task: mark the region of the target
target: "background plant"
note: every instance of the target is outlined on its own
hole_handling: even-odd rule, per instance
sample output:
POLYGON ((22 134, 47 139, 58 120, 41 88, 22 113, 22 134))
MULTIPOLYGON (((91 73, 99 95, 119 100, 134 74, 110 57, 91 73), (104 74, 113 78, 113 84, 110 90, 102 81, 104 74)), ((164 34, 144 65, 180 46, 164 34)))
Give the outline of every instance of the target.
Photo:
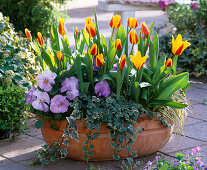
POLYGON ((47 0, 29 0, 31 1, 25 0, 1 0, 0 9, 0 10, 5 16, 9 16, 9 17, 11 21, 14 25, 16 31, 20 31, 24 32, 24 29, 27 28, 32 31, 33 36, 36 36, 36 33, 40 31, 41 32, 46 36, 49 32, 50 26, 53 22, 53 21, 57 19, 56 16, 58 12, 55 7, 55 4, 64 4, 68 1, 66 0, 51 0, 53 1, 47 0))
POLYGON ((7 87, 7 85, 16 84, 24 86, 29 88, 32 82, 34 83, 36 75, 40 70, 38 65, 38 61, 35 60, 36 56, 34 55, 34 51, 29 47, 29 43, 27 39, 23 38, 17 33, 16 33, 14 28, 12 24, 8 22, 10 21, 8 17, 3 17, 2 13, 0 13, 0 67, 0 85, 4 87, 7 87))
POLYGON ((0 111, 0 130, 2 131, 6 131, 8 130, 15 134, 21 134, 26 127, 26 123, 25 121, 27 118, 26 114, 24 113, 25 109, 25 104, 24 92, 25 90, 20 88, 17 86, 13 86, 9 87, 8 85, 8 87, 4 89, 1 86, 0 89, 0 106, 1 104, 0 111))
MULTIPOLYGON (((175 4, 171 5, 166 8, 166 12, 168 15, 170 23, 174 25, 176 29, 175 34, 182 33, 184 38, 188 40, 192 45, 185 51, 183 55, 179 57, 178 63, 179 71, 188 71, 191 75, 196 77, 201 76, 207 76, 207 41, 206 42, 207 36, 207 21, 206 13, 207 9, 207 0, 200 0, 198 1, 192 1, 192 3, 188 5, 184 4, 175 4), (197 4, 197 9, 190 9, 193 4, 197 4)), ((172 37, 168 35, 160 36, 160 53, 166 53, 167 56, 171 56, 171 44, 169 40, 172 37)))

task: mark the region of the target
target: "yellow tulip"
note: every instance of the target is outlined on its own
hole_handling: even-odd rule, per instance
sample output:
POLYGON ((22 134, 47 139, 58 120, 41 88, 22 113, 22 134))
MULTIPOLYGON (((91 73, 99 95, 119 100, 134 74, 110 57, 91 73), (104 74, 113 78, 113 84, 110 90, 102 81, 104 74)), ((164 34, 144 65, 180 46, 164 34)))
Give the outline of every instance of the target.
POLYGON ((60 50, 57 54, 57 57, 58 61, 62 61, 63 57, 63 55, 60 50))
POLYGON ((187 43, 187 39, 184 43, 182 40, 182 37, 179 33, 177 37, 175 41, 174 39, 174 36, 172 36, 172 53, 175 55, 181 55, 184 50, 189 46, 191 45, 188 41, 187 43))
POLYGON ((103 54, 101 53, 102 54, 98 54, 96 57, 96 66, 99 67, 103 65, 104 63, 103 54))
POLYGON ((39 32, 38 31, 37 35, 39 43, 41 46, 44 44, 44 41, 41 33, 39 32))
POLYGON ((59 19, 59 34, 64 35, 66 34, 64 23, 63 17, 62 20, 60 17, 59 19))
POLYGON ((111 19, 110 24, 111 28, 116 29, 120 26, 121 22, 121 16, 119 15, 114 15, 111 19))
POLYGON ((32 39, 32 37, 30 32, 26 27, 25 32, 26 35, 28 40, 31 41, 32 39))
POLYGON ((137 18, 130 18, 132 17, 128 18, 128 24, 129 28, 131 28, 135 29, 138 25, 137 18))
POLYGON ((96 31, 92 21, 90 17, 89 16, 86 20, 85 27, 88 32, 90 37, 95 37, 96 35, 96 31))
POLYGON ((145 22, 141 22, 141 28, 143 37, 143 39, 145 34, 147 39, 149 35, 149 30, 145 22))
POLYGON ((143 64, 146 62, 147 58, 147 56, 141 57, 141 55, 140 51, 137 51, 136 56, 136 57, 132 55, 130 55, 131 60, 134 66, 137 70, 142 68, 143 64))

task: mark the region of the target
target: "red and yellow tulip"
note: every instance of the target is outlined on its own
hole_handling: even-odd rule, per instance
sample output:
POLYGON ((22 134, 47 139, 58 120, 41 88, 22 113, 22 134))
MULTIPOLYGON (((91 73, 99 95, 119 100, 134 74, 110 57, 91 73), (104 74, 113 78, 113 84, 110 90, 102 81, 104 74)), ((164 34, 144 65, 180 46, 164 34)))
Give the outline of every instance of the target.
POLYGON ((66 34, 64 23, 63 17, 62 20, 60 17, 59 22, 59 34, 63 35, 62 36, 66 34))
POLYGON ((135 30, 133 30, 130 32, 129 39, 131 44, 137 44, 138 40, 138 38, 137 34, 135 30))
POLYGON ((187 39, 184 43, 182 40, 182 37, 179 33, 177 37, 174 41, 174 36, 172 36, 172 53, 175 55, 181 55, 184 50, 189 46, 191 45, 188 41, 187 43, 187 39))
POLYGON ((148 38, 149 34, 149 30, 146 24, 144 23, 146 22, 141 22, 141 28, 143 37, 143 39, 145 34, 146 38, 148 38))
POLYGON ((110 24, 111 28, 116 29, 120 26, 121 22, 121 16, 119 15, 114 15, 111 19, 110 24))
POLYGON ((120 70, 124 70, 126 59, 126 55, 123 55, 121 59, 119 64, 120 70))
POLYGON ((129 28, 131 28, 135 29, 138 25, 138 23, 137 18, 130 18, 132 17, 128 18, 128 24, 129 28))
POLYGON ((37 35, 39 43, 41 46, 44 44, 44 41, 41 33, 39 32, 38 31, 37 35))
POLYGON ((169 57, 165 63, 166 68, 167 67, 171 67, 172 65, 172 59, 170 58, 169 57))
POLYGON ((120 50, 122 47, 121 40, 120 39, 116 39, 115 46, 116 50, 120 50))
POLYGON ((88 32, 90 37, 95 37, 96 35, 96 31, 92 21, 90 17, 89 16, 86 20, 85 27, 88 32))
POLYGON ((147 56, 145 56, 141 57, 141 55, 140 51, 137 51, 136 56, 136 57, 132 55, 130 55, 130 56, 132 63, 137 70, 142 68, 143 64, 146 62, 147 56))
POLYGON ((96 66, 99 67, 103 65, 104 63, 103 54, 101 53, 102 54, 98 54, 96 57, 96 66))
POLYGON ((77 26, 75 29, 75 30, 76 35, 77 37, 79 32, 77 26))
POLYGON ((25 32, 26 35, 28 40, 31 41, 32 39, 32 37, 30 32, 26 27, 25 32))
POLYGON ((97 45, 95 44, 93 44, 90 50, 90 54, 94 56, 97 54, 97 45))
POLYGON ((57 58, 59 62, 60 61, 61 62, 63 58, 63 55, 60 50, 57 54, 57 58))

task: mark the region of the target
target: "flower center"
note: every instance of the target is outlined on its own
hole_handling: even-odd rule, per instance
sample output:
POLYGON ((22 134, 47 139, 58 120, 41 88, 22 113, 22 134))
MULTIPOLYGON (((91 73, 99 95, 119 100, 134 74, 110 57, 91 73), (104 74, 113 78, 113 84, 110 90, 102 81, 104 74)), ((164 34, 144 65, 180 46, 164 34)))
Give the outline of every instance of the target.
POLYGON ((40 100, 41 103, 43 103, 43 100, 40 100))
POLYGON ((60 103, 59 106, 62 106, 62 103, 60 103))
POLYGON ((103 89, 101 89, 101 92, 103 92, 103 89))
POLYGON ((48 82, 46 78, 44 81, 46 84, 48 82))
POLYGON ((72 89, 70 85, 68 87, 68 91, 72 91, 72 89))

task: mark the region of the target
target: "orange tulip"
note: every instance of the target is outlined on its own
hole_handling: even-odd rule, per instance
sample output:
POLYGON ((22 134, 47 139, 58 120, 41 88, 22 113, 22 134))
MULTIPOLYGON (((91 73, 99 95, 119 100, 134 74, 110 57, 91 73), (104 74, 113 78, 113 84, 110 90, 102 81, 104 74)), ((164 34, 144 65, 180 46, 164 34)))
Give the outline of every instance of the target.
POLYGON ((39 43, 41 46, 44 44, 44 41, 41 33, 39 32, 38 31, 37 35, 39 43))
POLYGON ((63 55, 60 50, 57 54, 58 61, 60 61, 61 62, 63 58, 63 55))
POLYGON ((77 26, 75 29, 76 33, 76 35, 77 37, 79 32, 77 26))
POLYGON ((119 15, 114 15, 111 20, 110 23, 111 28, 116 29, 120 26, 121 22, 121 16, 119 15))
POLYGON ((175 41, 173 35, 172 38, 172 51, 174 55, 181 55, 184 50, 189 46, 191 45, 188 41, 187 43, 187 39, 184 43, 182 40, 182 37, 179 33, 177 37, 175 41))
POLYGON ((135 30, 132 30, 130 33, 129 37, 131 44, 137 44, 138 40, 138 38, 137 34, 135 30))
POLYGON ((101 53, 102 54, 98 54, 96 57, 96 66, 99 67, 103 65, 104 63, 103 54, 101 53))
POLYGON ((96 35, 96 31, 92 21, 90 17, 89 16, 86 20, 85 26, 87 31, 88 31, 90 37, 95 37, 96 35))
POLYGON ((123 55, 120 61, 119 66, 120 66, 120 70, 124 70, 126 59, 126 55, 123 55))
POLYGON ((171 67, 172 65, 172 59, 170 58, 169 57, 165 63, 166 68, 167 67, 171 67))
POLYGON ((131 28, 135 29, 138 25, 137 18, 130 18, 132 17, 128 18, 128 24, 129 28, 131 28))
POLYGON ((62 36, 66 34, 64 23, 63 18, 61 19, 59 19, 59 34, 63 35, 62 36))
POLYGON ((30 32, 26 27, 25 32, 26 35, 28 40, 31 41, 32 39, 32 37, 30 32))
POLYGON ((132 63, 137 70, 142 68, 143 64, 146 62, 147 56, 141 57, 141 54, 139 50, 138 52, 137 50, 136 57, 132 55, 130 55, 130 56, 132 63))
POLYGON ((147 25, 146 26, 145 22, 141 22, 141 28, 143 36, 143 39, 145 34, 146 36, 147 39, 149 35, 149 31, 147 25))
POLYGON ((97 45, 95 44, 93 44, 90 50, 90 54, 94 56, 97 54, 97 45))
POLYGON ((116 50, 120 50, 122 47, 121 40, 120 39, 116 39, 115 46, 116 50))

